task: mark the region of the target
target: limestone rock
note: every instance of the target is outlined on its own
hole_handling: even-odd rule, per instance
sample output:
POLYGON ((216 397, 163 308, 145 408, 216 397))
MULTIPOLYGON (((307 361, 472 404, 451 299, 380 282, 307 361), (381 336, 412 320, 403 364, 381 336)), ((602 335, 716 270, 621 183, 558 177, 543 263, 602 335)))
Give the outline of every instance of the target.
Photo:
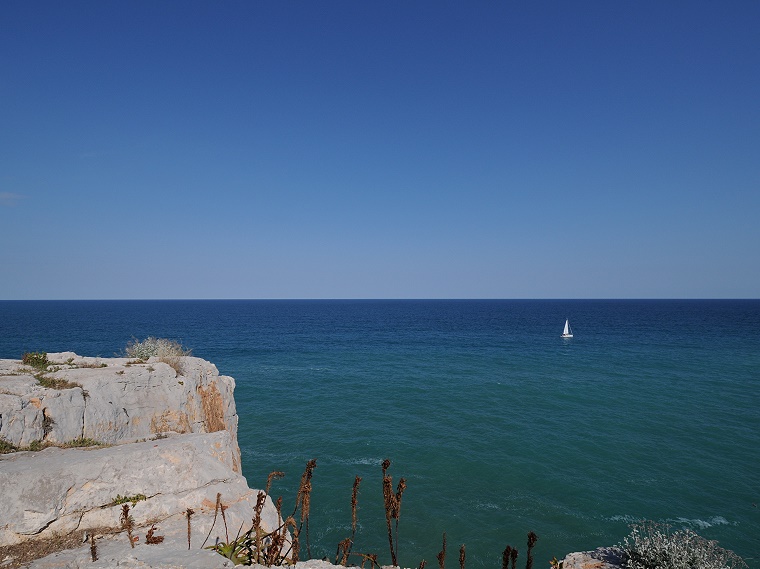
MULTIPOLYGON (((40 540, 84 530, 97 537, 98 562, 92 560, 89 543, 33 562, 32 567, 220 568, 233 566, 217 553, 202 549, 204 542, 228 541, 251 527, 259 491, 250 489, 240 471, 240 452, 237 441, 237 416, 233 395, 234 379, 220 375, 213 364, 197 358, 183 357, 177 369, 154 359, 142 363, 124 358, 87 358, 68 352, 47 355, 52 363, 43 375, 15 360, 0 360, 0 440, 22 448, 36 441, 53 445, 39 452, 23 451, 0 455, 0 547, 15 548, 13 562, 28 561, 22 557, 39 545, 40 540), (129 503, 137 543, 133 549, 126 533, 111 535, 121 530, 122 503, 129 503), (68 449, 66 443, 85 438, 115 446, 68 449), (145 536, 154 523, 163 540, 161 544, 146 544, 145 536), (193 509, 189 549, 186 512, 193 509), (39 377, 56 388, 42 386, 39 377)), ((275 507, 267 496, 261 516, 261 528, 270 532, 282 524, 275 507)))
MULTIPOLYGON (((234 460, 230 434, 226 430, 209 434, 193 434, 92 450, 51 448, 38 452, 22 452, 0 455, 0 485, 3 495, 0 505, 0 545, 18 543, 32 537, 38 538, 79 529, 120 526, 121 505, 113 503, 119 495, 132 497, 144 495, 147 499, 135 502, 130 512, 138 526, 182 514, 190 507, 197 512, 214 512, 217 493, 221 494, 221 503, 228 507, 225 513, 226 523, 236 531, 241 525, 250 524, 258 491, 249 489, 244 477, 233 470, 234 460)), ((267 500, 262 525, 271 530, 278 526, 278 517, 271 500, 267 500)))
POLYGON ((17 360, 0 360, 0 439, 20 447, 27 446, 34 441, 62 444, 84 438, 108 444, 117 444, 149 438, 160 433, 207 433, 225 430, 229 432, 235 449, 234 470, 240 471, 240 458, 237 440, 237 416, 233 394, 235 384, 233 378, 220 375, 215 365, 202 359, 191 357, 181 357, 181 374, 167 364, 152 358, 142 364, 128 358, 91 358, 78 356, 72 352, 47 354, 52 364, 44 375, 50 379, 68 382, 59 389, 42 387, 34 376, 37 371, 27 367, 17 360))
POLYGON ((571 553, 566 556, 563 561, 563 569, 618 569, 622 566, 623 560, 622 550, 612 547, 610 548, 599 548, 593 551, 585 552, 571 553))

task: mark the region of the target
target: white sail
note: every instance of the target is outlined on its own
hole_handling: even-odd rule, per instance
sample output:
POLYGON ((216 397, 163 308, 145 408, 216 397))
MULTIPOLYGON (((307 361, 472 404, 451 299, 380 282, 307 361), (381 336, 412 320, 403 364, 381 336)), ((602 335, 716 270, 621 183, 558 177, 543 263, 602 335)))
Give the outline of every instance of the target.
POLYGON ((572 338, 573 336, 572 332, 569 326, 569 319, 566 319, 566 320, 563 332, 561 336, 563 338, 572 338))

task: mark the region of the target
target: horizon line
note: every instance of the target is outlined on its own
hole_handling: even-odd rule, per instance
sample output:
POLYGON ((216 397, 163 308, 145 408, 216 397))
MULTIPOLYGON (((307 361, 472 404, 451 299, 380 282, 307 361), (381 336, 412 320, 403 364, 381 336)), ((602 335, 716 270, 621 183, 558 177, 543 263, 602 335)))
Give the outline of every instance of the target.
POLYGON ((354 301, 361 302, 384 301, 488 301, 676 301, 692 300, 697 301, 713 301, 722 300, 749 301, 760 300, 760 297, 592 297, 500 297, 479 298, 457 297, 384 297, 286 297, 241 298, 48 298, 26 299, 0 299, 0 302, 166 302, 203 301, 224 302, 247 301, 274 302, 281 301, 304 302, 314 301, 331 302, 339 302, 354 301))

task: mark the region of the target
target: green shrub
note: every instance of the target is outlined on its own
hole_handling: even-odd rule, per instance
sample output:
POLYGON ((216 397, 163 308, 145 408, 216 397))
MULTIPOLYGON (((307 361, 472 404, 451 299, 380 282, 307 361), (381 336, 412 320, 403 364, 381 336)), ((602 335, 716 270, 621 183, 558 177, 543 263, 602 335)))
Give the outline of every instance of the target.
POLYGON ((19 449, 16 446, 2 438, 0 438, 0 454, 3 454, 15 452, 19 449))
POLYGON ((710 541, 687 529, 671 532, 669 526, 652 522, 631 525, 632 530, 620 546, 624 553, 625 559, 623 565, 626 569, 732 569, 747 568, 747 564, 734 552, 719 547, 715 541, 710 541))
POLYGON ((47 358, 47 352, 25 352, 22 357, 22 364, 41 370, 45 371, 50 363, 47 358))

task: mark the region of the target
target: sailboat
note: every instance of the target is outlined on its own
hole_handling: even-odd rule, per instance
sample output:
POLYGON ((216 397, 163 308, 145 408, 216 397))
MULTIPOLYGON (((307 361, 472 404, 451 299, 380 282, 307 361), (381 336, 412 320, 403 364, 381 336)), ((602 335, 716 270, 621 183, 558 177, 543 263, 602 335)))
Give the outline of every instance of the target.
POLYGON ((564 326, 564 330, 561 336, 561 338, 572 338, 573 336, 572 330, 569 325, 569 319, 566 319, 565 325, 564 326))

